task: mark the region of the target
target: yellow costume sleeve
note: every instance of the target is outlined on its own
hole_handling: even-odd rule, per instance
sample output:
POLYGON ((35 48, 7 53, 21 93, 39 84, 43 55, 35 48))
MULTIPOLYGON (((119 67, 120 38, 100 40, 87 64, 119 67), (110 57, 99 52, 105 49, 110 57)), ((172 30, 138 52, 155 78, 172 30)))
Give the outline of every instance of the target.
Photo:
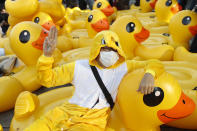
POLYGON ((65 64, 58 67, 56 67, 53 69, 52 70, 52 65, 54 61, 53 57, 47 57, 43 55, 39 58, 37 65, 38 78, 40 82, 40 84, 46 87, 51 87, 66 84, 72 82, 74 74, 75 63, 74 62, 72 63, 65 64))
POLYGON ((158 60, 153 60, 141 61, 131 60, 127 60, 126 62, 128 70, 128 72, 130 72, 136 69, 140 68, 144 68, 146 73, 150 73, 155 77, 156 77, 163 73, 164 71, 164 67, 162 63, 158 60))

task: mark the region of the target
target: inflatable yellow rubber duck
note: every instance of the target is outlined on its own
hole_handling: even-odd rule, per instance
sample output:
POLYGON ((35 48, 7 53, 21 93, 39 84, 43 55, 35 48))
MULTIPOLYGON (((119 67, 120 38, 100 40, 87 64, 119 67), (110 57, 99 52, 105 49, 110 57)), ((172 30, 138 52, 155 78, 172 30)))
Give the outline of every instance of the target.
POLYGON ((110 24, 114 22, 112 21, 115 21, 116 17, 116 10, 114 6, 113 8, 107 0, 96 0, 93 5, 93 9, 98 9, 104 13, 108 19, 110 24))
MULTIPOLYGON (((120 92, 117 97, 117 103, 114 108, 112 112, 107 125, 107 129, 113 129, 117 131, 125 130, 144 131, 158 131, 160 130, 159 126, 162 124, 165 124, 188 116, 191 115, 195 108, 194 102, 187 96, 183 93, 176 79, 169 74, 165 72, 160 75, 157 79, 155 83, 155 88, 153 94, 145 95, 141 94, 136 91, 138 89, 140 80, 144 74, 144 70, 137 70, 126 75, 120 85, 119 90, 120 92), (132 83, 133 87, 127 86, 132 83), (134 103, 136 106, 132 107, 134 103)), ((23 130, 44 114, 49 111, 60 105, 66 101, 70 98, 73 91, 73 87, 65 87, 57 89, 42 94, 37 97, 29 92, 25 92, 21 93, 17 99, 15 110, 15 114, 11 124, 10 131, 15 131, 16 129, 23 130), (25 100, 29 106, 23 102, 25 100)), ((53 114, 49 119, 53 120, 57 119, 53 116, 57 116, 59 114, 53 114)), ((41 128, 37 125, 37 129, 41 128)), ((49 130, 47 127, 45 131, 49 130)))
POLYGON ((112 25, 110 29, 111 30, 117 33, 120 39, 122 48, 126 55, 127 60, 128 59, 132 59, 136 56, 139 56, 143 58, 144 59, 153 59, 153 58, 161 60, 172 60, 172 58, 174 51, 173 47, 166 45, 157 46, 153 47, 149 47, 144 45, 139 44, 146 40, 149 36, 149 31, 145 29, 142 25, 139 20, 134 17, 130 16, 123 16, 115 21, 112 25))
POLYGON ((56 26, 55 25, 53 22, 52 18, 50 17, 51 16, 46 13, 42 12, 39 12, 33 16, 32 21, 40 25, 44 28, 49 31, 52 26, 56 26))
POLYGON ((63 52, 67 50, 63 50, 68 48, 65 47, 72 47, 72 49, 84 47, 91 46, 93 42, 93 37, 99 32, 104 30, 108 30, 110 26, 108 21, 105 15, 99 10, 92 10, 88 15, 86 21, 86 28, 88 29, 83 29, 75 30, 69 34, 66 35, 69 37, 63 36, 59 37, 58 42, 57 48, 63 52))
POLYGON ((138 16, 138 13, 136 16, 148 30, 150 30, 151 33, 157 33, 161 34, 165 33, 169 33, 168 28, 168 24, 173 15, 174 15, 181 10, 182 10, 182 7, 179 5, 177 0, 158 0, 156 3, 155 8, 155 12, 151 15, 147 16, 149 17, 138 16))
POLYGON ((3 131, 3 128, 0 123, 0 131, 3 131))
MULTIPOLYGON (((195 63, 188 62, 184 61, 173 61, 171 62, 163 62, 164 66, 165 64, 165 69, 177 79, 181 86, 181 89, 182 87, 184 93, 188 96, 197 104, 197 96, 196 92, 197 88, 196 87, 197 83, 196 78, 197 80, 197 67, 195 63)), ((190 129, 197 129, 196 120, 197 122, 197 109, 195 109, 195 111, 188 117, 172 122, 171 121, 168 125, 179 128, 190 129)))
MULTIPOLYGON (((161 74, 161 76, 156 80, 155 85, 154 91, 152 94, 146 95, 142 95, 136 92, 137 88, 139 85, 139 81, 143 74, 143 71, 135 71, 135 72, 128 74, 123 80, 119 87, 118 102, 120 107, 122 120, 123 120, 127 129, 139 131, 156 131, 160 130, 159 125, 168 123, 176 120, 177 119, 183 118, 188 116, 192 114, 195 108, 195 105, 193 101, 187 96, 183 93, 177 81, 170 74, 166 73, 161 74), (128 101, 135 104, 135 108, 133 108, 132 104, 128 104, 128 101), (128 85, 129 85, 132 84, 133 86, 129 88, 128 85), (134 98, 131 96, 135 96, 134 98)), ((120 127, 119 130, 121 129, 120 127)))
POLYGON ((157 0, 140 0, 140 8, 142 13, 150 12, 154 10, 155 8, 155 7, 157 0))
POLYGON ((22 18, 33 15, 37 10, 38 8, 38 1, 36 0, 27 0, 29 1, 21 0, 16 0, 18 1, 12 0, 6 0, 5 5, 6 10, 10 13, 8 14, 16 18, 22 18))
POLYGON ((178 12, 182 10, 181 4, 180 6, 177 0, 158 0, 155 7, 155 11, 159 26, 160 25, 162 25, 162 23, 169 23, 171 18, 178 12))
POLYGON ((53 18, 54 23, 58 22, 59 20, 64 19, 65 12, 65 8, 62 4, 61 1, 53 0, 40 0, 38 1, 39 5, 38 11, 47 13, 48 14, 53 18))
POLYGON ((66 19, 68 23, 67 27, 68 26, 69 26, 73 29, 71 30, 78 29, 84 29, 87 27, 85 25, 86 21, 85 23, 88 13, 91 11, 87 10, 82 10, 78 7, 74 7, 73 9, 67 8, 66 11, 66 19))
MULTIPOLYGON (((172 45, 175 49, 173 60, 178 61, 188 61, 196 63, 197 54, 195 53, 191 53, 187 50, 189 50, 189 43, 190 39, 197 34, 197 13, 193 11, 189 10, 184 10, 179 12, 175 15, 174 15, 169 24, 169 28, 170 34, 165 36, 161 36, 162 37, 157 36, 157 41, 154 43, 159 44, 165 44, 172 45), (163 37, 167 38, 163 41, 162 42, 163 37), (178 33, 177 31, 178 29, 178 33)), ((147 44, 152 42, 150 41, 148 42, 144 42, 144 44, 147 44)), ((150 38, 151 40, 151 37, 150 38)), ((153 45, 153 42, 152 43, 153 45)))
POLYGON ((36 74, 36 70, 35 66, 38 58, 42 53, 42 46, 45 38, 48 34, 48 32, 44 30, 41 26, 32 22, 22 22, 13 27, 9 35, 10 45, 12 49, 19 59, 23 60, 22 61, 26 66, 20 71, 10 76, 1 77, 0 80, 1 85, 0 92, 0 112, 2 112, 10 109, 13 108, 17 97, 19 93, 25 90, 32 91, 33 91, 39 88, 40 86, 37 79, 36 74))

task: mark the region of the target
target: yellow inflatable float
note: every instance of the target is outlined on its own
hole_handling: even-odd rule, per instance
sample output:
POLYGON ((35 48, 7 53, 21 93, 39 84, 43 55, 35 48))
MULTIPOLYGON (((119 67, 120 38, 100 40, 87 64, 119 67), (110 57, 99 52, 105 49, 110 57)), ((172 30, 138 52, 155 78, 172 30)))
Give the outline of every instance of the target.
POLYGON ((42 12, 39 12, 33 16, 32 21, 40 25, 44 28, 49 31, 52 26, 56 26, 55 25, 53 22, 52 18, 50 17, 51 16, 46 13, 42 12))
MULTIPOLYGON (((178 83, 172 76, 167 73, 163 73, 157 79, 155 83, 155 88, 153 93, 149 95, 142 95, 136 91, 139 85, 140 79, 144 73, 142 69, 128 74, 123 80, 120 85, 119 89, 119 93, 117 97, 118 102, 115 106, 108 123, 108 127, 109 127, 117 131, 125 130, 144 131, 156 131, 160 130, 159 125, 170 122, 174 121, 187 116, 191 114, 195 110, 195 105, 192 100, 183 93, 178 83), (134 103, 137 106, 132 107, 134 103), (132 89, 129 85, 132 84, 132 89)), ((66 101, 70 98, 74 87, 63 87, 65 88, 56 89, 40 95, 36 98, 32 93, 26 92, 21 93, 17 100, 15 108, 15 114, 13 119, 11 125, 10 131, 14 131, 18 129, 23 130, 37 119, 48 111, 55 107, 60 105, 66 101), (26 103, 29 103, 30 107, 24 104, 23 100, 26 100, 26 103), (35 102, 39 99, 40 105, 35 102)), ((55 119, 53 115, 52 119, 55 119)))
POLYGON ((58 39, 58 43, 57 48, 63 52, 67 51, 67 47, 71 47, 72 49, 84 47, 91 46, 93 42, 93 37, 99 32, 104 30, 108 30, 110 26, 108 21, 107 20, 106 16, 99 10, 92 10, 87 17, 86 22, 86 28, 88 29, 81 29, 75 30, 69 34, 66 35, 69 37, 63 36, 59 36, 58 39))
POLYGON ((174 50, 171 46, 165 45, 158 46, 154 47, 147 47, 143 45, 139 44, 141 43, 147 39, 148 39, 149 35, 149 31, 145 29, 142 25, 139 20, 134 17, 130 16, 123 16, 115 21, 112 25, 110 29, 111 30, 117 33, 120 39, 122 48, 126 55, 127 60, 128 59, 132 59, 136 56, 140 56, 143 59, 151 59, 168 60, 172 60, 172 55, 173 57, 174 50))
MULTIPOLYGON (((184 61, 172 61, 170 62, 163 62, 167 71, 168 72, 173 75, 177 79, 180 84, 182 89, 183 89, 183 92, 187 95, 197 104, 197 96, 196 92, 197 78, 197 67, 195 63, 188 62, 184 61)), ((190 129, 197 129, 196 120, 197 122, 197 109, 195 109, 195 111, 188 117, 172 122, 171 121, 168 125, 179 128, 190 129)))
POLYGON ((19 93, 25 90, 32 91, 37 89, 41 86, 40 85, 37 80, 36 75, 36 70, 35 66, 37 61, 37 58, 41 55, 42 51, 42 45, 46 36, 49 34, 37 24, 35 24, 32 22, 25 22, 17 24, 10 33, 9 39, 10 41, 11 47, 14 52, 22 61, 26 66, 20 71, 10 76, 1 77, 0 80, 1 85, 0 92, 0 112, 2 112, 10 109, 13 108, 17 97, 19 93))
POLYGON ((116 8, 111 6, 109 2, 106 0, 96 0, 93 5, 93 9, 98 9, 104 13, 108 19, 109 23, 112 24, 113 22, 114 20, 115 22, 116 16, 116 11, 117 9, 116 8))

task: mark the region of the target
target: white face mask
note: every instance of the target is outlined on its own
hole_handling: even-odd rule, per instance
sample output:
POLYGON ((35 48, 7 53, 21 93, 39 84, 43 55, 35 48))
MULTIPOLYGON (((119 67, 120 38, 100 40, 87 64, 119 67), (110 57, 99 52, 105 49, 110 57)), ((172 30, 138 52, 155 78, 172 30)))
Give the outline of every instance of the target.
POLYGON ((100 55, 99 60, 105 67, 109 67, 113 65, 118 61, 119 57, 118 53, 113 51, 100 51, 100 55))

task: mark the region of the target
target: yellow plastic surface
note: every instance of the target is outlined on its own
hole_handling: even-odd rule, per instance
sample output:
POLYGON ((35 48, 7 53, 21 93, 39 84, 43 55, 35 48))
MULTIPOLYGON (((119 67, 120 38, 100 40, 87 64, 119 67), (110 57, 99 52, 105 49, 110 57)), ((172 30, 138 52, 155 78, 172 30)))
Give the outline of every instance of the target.
POLYGON ((7 10, 10 15, 18 18, 22 18, 33 15, 37 10, 38 6, 38 1, 36 0, 27 0, 29 1, 23 0, 15 0, 17 1, 13 0, 15 1, 11 0, 6 0, 5 5, 6 10, 7 10))

